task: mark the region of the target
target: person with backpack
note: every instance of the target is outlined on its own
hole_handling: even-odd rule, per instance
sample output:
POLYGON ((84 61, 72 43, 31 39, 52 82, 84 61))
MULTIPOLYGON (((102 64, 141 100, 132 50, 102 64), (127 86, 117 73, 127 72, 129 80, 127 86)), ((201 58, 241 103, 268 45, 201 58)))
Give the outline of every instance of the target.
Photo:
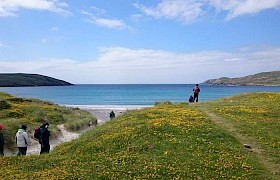
POLYGON ((4 139, 2 131, 3 127, 2 123, 1 125, 0 123, 0 156, 4 156, 4 139))
POLYGON ((189 99, 189 103, 190 103, 194 102, 194 99, 192 95, 190 95, 189 99))
POLYGON ((197 83, 193 89, 194 96, 193 99, 194 97, 194 102, 198 102, 198 96, 200 91, 200 87, 199 89, 198 85, 197 83))
POLYGON ((40 154, 47 153, 49 153, 50 149, 49 139, 50 135, 50 131, 48 130, 49 124, 50 123, 42 123, 44 124, 40 127, 40 131, 39 142, 41 145, 41 149, 40 154))
POLYGON ((27 150, 27 146, 31 144, 30 143, 27 132, 27 127, 26 125, 22 125, 20 129, 19 128, 16 134, 16 137, 15 138, 18 149, 18 154, 17 154, 18 156, 22 155, 26 155, 27 150))

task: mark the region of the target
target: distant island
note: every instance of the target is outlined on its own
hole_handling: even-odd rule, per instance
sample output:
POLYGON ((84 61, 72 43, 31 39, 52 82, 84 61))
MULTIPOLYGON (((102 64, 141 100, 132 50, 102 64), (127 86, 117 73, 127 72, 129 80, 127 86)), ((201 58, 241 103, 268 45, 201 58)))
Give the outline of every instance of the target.
POLYGON ((17 87, 36 86, 69 86, 74 84, 61 80, 46 76, 37 74, 16 73, 15 73, 0 73, 0 87, 17 87))
POLYGON ((264 72, 256 74, 238 78, 233 78, 223 77, 216 79, 211 79, 204 82, 201 84, 220 85, 231 85, 248 86, 252 85, 261 86, 280 86, 280 71, 273 71, 271 72, 264 72))

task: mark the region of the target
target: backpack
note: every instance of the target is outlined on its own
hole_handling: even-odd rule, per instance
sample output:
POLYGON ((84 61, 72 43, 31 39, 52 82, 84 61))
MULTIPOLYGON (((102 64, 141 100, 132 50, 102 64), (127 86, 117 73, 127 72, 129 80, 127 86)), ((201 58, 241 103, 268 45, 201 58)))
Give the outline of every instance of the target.
POLYGON ((34 138, 39 139, 41 134, 40 129, 40 127, 39 127, 35 129, 34 132, 33 136, 34 138))
POLYGON ((197 93, 199 92, 199 88, 197 87, 194 88, 194 93, 198 94, 197 93))
POLYGON ((194 102, 194 99, 192 95, 189 97, 189 102, 194 102))

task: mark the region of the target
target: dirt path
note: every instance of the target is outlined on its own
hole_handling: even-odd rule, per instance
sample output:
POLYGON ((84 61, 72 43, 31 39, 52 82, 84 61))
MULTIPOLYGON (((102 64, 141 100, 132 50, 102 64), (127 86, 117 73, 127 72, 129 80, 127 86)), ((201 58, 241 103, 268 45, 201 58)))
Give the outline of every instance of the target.
POLYGON ((264 166, 276 179, 280 179, 280 168, 279 164, 275 163, 272 158, 267 155, 266 151, 262 149, 255 138, 247 135, 242 134, 234 125, 231 121, 218 115, 211 111, 205 106, 195 106, 198 108, 202 111, 208 116, 210 117, 213 122, 230 133, 233 136, 244 146, 246 143, 246 145, 250 145, 251 149, 249 149, 253 154, 254 152, 256 156, 259 160, 264 166))
MULTIPOLYGON (((68 142, 79 137, 80 135, 86 131, 87 131, 93 128, 87 128, 83 130, 78 132, 74 132, 68 131, 65 128, 63 124, 57 126, 60 132, 60 135, 55 139, 50 140, 50 150, 52 150, 58 145, 65 142, 68 142)), ((115 112, 116 117, 117 117, 121 115, 129 109, 126 108, 111 108, 107 109, 84 109, 88 111, 97 118, 97 125, 101 125, 105 123, 110 120, 110 119, 109 115, 112 110, 115 112)), ((40 145, 37 140, 30 137, 31 144, 27 149, 27 155, 36 154, 40 154, 40 149, 41 149, 40 145)), ((12 152, 6 149, 5 150, 5 156, 14 156, 17 154, 17 150, 12 152)))
MULTIPOLYGON (((65 142, 68 142, 79 137, 82 133, 82 132, 86 131, 86 130, 79 132, 71 132, 66 130, 63 124, 57 126, 61 134, 59 135, 57 139, 54 139, 50 140, 51 151, 52 149, 58 145, 65 142)), ((41 149, 40 145, 37 140, 30 137, 31 144, 27 149, 27 155, 36 154, 40 154, 40 149, 41 149)), ((6 156, 12 156, 17 154, 17 151, 13 152, 6 150, 5 153, 6 156)))

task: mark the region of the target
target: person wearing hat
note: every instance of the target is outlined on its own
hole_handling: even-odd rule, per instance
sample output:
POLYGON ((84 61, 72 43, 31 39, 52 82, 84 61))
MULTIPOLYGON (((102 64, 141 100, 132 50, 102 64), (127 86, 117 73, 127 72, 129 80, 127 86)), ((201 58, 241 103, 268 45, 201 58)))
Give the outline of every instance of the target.
POLYGON ((0 156, 4 156, 4 139, 2 131, 3 127, 2 123, 1 125, 0 123, 0 156))
POLYGON ((18 132, 16 134, 16 142, 18 149, 18 154, 16 155, 26 155, 27 150, 27 146, 31 144, 30 143, 27 132, 27 127, 26 125, 22 125, 20 129, 18 129, 18 132))
POLYGON ((41 149, 40 154, 47 153, 49 153, 50 149, 49 139, 50 135, 50 133, 48 129, 49 125, 49 123, 43 123, 43 124, 40 128, 40 134, 41 134, 39 138, 39 142, 41 145, 41 149))

